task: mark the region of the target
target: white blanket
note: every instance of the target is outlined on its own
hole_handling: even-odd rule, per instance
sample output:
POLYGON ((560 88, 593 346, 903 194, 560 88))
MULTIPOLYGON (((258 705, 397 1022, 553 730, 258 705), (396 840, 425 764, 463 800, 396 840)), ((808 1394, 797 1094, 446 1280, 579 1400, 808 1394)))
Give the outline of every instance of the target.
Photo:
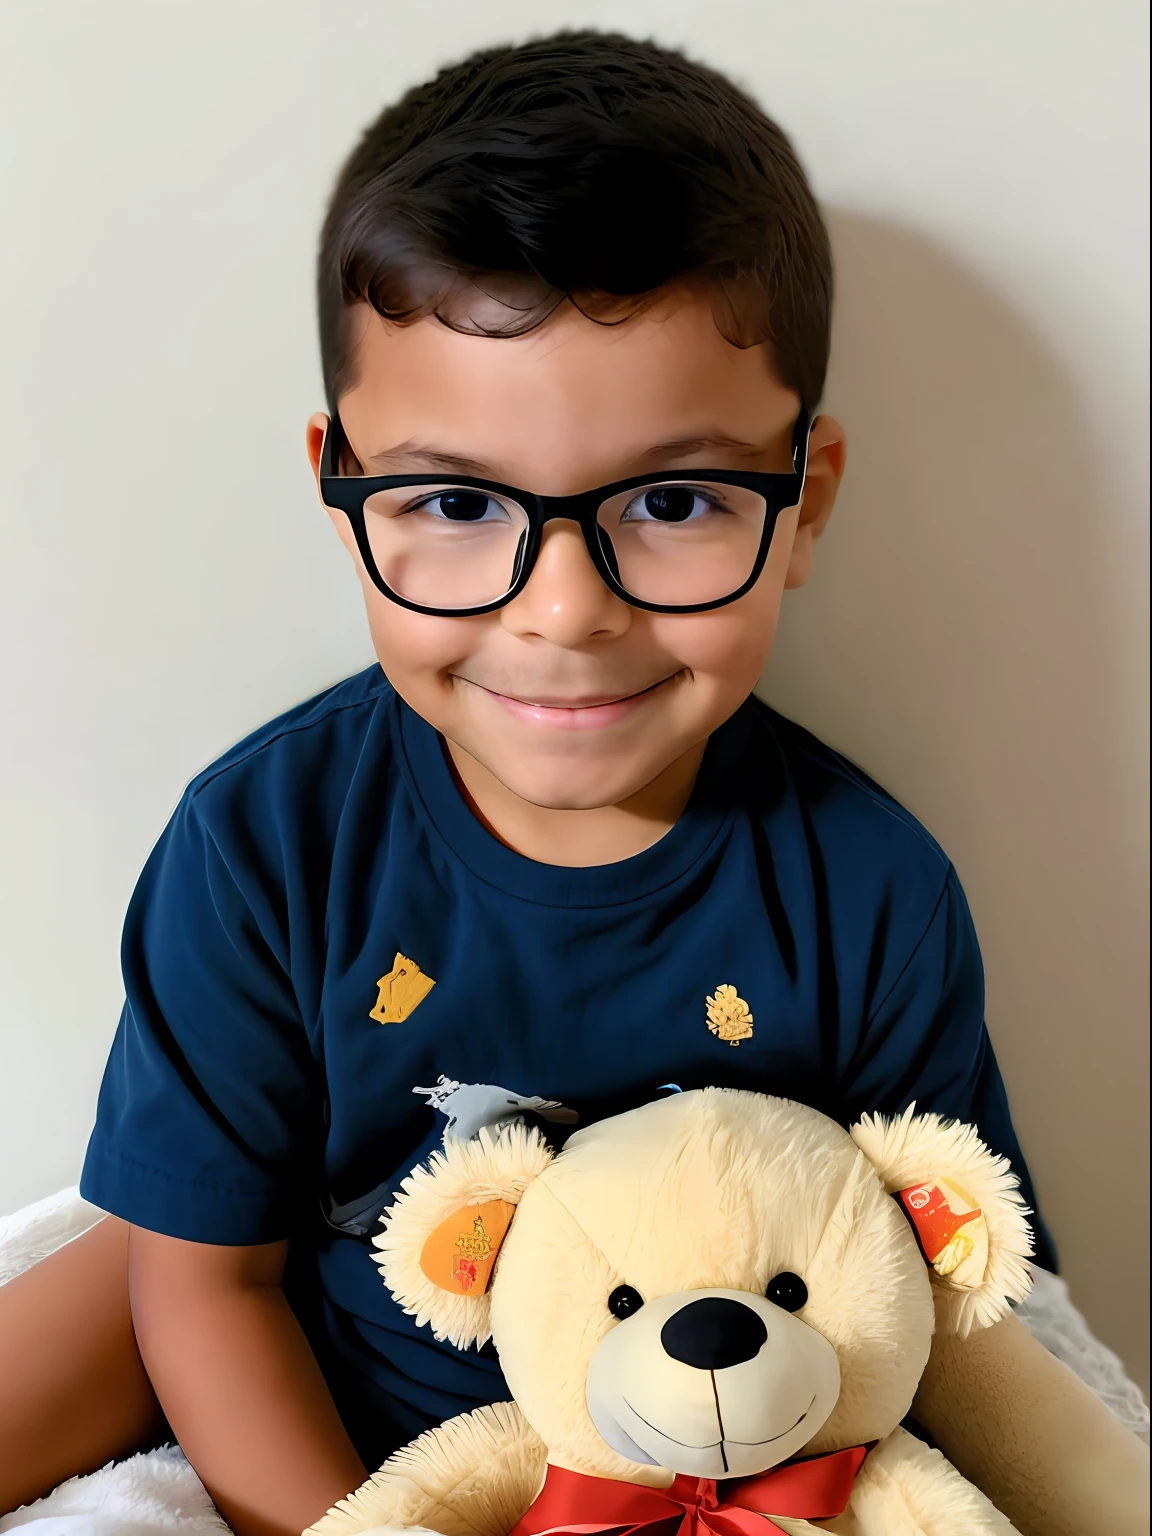
MULTIPOLYGON (((0 1519, 0 1535, 19 1529, 28 1536, 155 1536, 176 1531, 182 1536, 220 1536, 228 1530, 190 1466, 176 1447, 167 1446, 68 1481, 42 1499, 0 1519)), ((1150 1412, 1138 1388, 1129 1380, 1118 1357, 1095 1339, 1082 1315, 1073 1307, 1063 1281, 1037 1268, 1033 1293, 1017 1313, 1038 1339, 1075 1371, 1130 1428, 1148 1439, 1150 1412)), ((82 1201, 73 1187, 0 1221, 0 1285, 94 1225, 102 1214, 82 1201)))

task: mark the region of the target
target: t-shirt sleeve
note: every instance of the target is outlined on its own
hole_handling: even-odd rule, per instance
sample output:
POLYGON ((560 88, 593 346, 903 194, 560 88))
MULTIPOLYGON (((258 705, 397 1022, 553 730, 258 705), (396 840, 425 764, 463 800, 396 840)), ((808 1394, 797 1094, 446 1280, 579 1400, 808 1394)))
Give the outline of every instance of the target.
POLYGON ((869 1110, 895 1115, 915 1101, 917 1110, 975 1125, 990 1149, 1007 1158, 1020 1179, 1022 1195, 1032 1211, 1037 1263, 1054 1271, 1057 1261, 1052 1241, 1037 1208, 1033 1185, 1012 1122, 1006 1092, 986 1026, 984 976, 980 951, 969 909, 955 871, 950 868, 942 891, 921 937, 871 1010, 844 1086, 845 1105, 852 1119, 869 1110))
POLYGON ((263 874, 241 838, 231 838, 225 853, 191 792, 186 794, 144 868, 126 915, 122 954, 126 1000, 101 1087, 96 1120, 82 1175, 81 1192, 88 1201, 138 1226, 192 1241, 233 1245, 259 1244, 291 1236, 309 1185, 307 1169, 322 1116, 322 1087, 292 986, 286 928, 273 876, 263 874))

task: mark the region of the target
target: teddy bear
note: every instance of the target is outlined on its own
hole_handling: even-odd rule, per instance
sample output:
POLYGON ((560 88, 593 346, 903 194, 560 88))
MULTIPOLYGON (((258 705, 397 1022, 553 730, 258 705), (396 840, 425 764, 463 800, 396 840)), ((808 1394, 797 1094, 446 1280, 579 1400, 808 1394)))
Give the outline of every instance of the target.
POLYGON ((395 1454, 360 1490, 329 1512, 305 1536, 433 1532, 441 1536, 631 1536, 789 1536, 820 1531, 855 1536, 1001 1536, 1013 1526, 938 1453, 902 1428, 938 1328, 964 1335, 995 1322, 1030 1289, 1030 1232, 1014 1176, 970 1128, 932 1115, 866 1116, 849 1131, 810 1107, 748 1091, 711 1088, 674 1094, 576 1131, 556 1154, 540 1128, 509 1122, 467 1141, 453 1138, 406 1179, 375 1240, 383 1281, 416 1321, 461 1349, 493 1339, 513 1398, 452 1419, 395 1454))

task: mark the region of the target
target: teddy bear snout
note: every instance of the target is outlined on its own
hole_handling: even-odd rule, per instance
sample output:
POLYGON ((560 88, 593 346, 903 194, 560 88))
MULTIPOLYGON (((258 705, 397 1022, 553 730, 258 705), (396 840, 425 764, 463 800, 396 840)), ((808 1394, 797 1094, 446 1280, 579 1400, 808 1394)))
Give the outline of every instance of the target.
POLYGON ((794 1455, 808 1443, 831 1414, 840 1393, 840 1368, 834 1347, 815 1328, 758 1292, 717 1288, 643 1297, 636 1291, 637 1307, 610 1326, 594 1348, 586 1376, 585 1400, 593 1424, 606 1444, 632 1462, 659 1466, 683 1475, 716 1478, 754 1475, 794 1455))
POLYGON ((724 1298, 707 1297, 690 1303, 673 1314, 663 1326, 660 1337, 664 1350, 675 1359, 695 1368, 712 1371, 735 1366, 755 1357, 767 1338, 767 1330, 761 1318, 747 1305, 724 1298))

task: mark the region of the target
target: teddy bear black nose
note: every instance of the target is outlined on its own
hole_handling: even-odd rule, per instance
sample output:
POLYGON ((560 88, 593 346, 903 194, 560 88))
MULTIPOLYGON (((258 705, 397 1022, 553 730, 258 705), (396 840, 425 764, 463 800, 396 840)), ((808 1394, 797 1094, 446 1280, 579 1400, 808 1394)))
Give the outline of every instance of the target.
POLYGON ((698 1369, 715 1370, 733 1366, 755 1357, 767 1338, 767 1331, 761 1318, 748 1306, 725 1298, 705 1297, 682 1308, 666 1321, 661 1331, 661 1344, 670 1356, 698 1369))

